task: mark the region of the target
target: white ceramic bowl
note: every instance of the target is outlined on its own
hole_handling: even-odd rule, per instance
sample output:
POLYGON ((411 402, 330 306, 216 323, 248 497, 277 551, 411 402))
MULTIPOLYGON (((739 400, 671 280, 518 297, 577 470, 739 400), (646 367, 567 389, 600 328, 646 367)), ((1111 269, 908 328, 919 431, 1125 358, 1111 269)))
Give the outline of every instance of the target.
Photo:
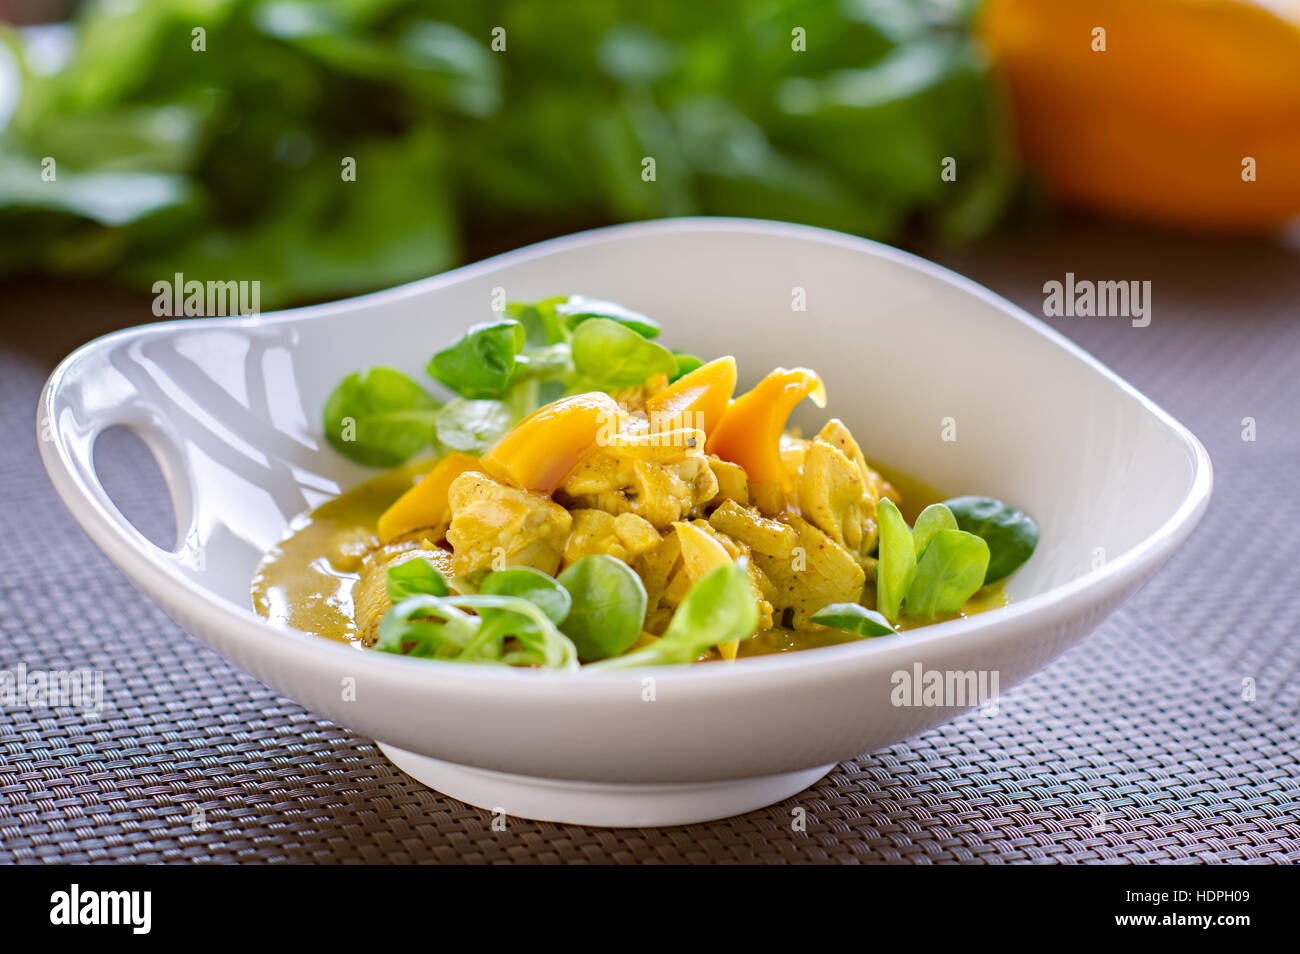
POLYGON ((1187 537, 1207 506, 1212 480, 1208 454, 1188 430, 1071 343, 988 291, 933 264, 879 244, 812 228, 749 220, 676 219, 610 228, 550 241, 419 282, 351 300, 247 319, 198 319, 151 324, 110 335, 79 348, 54 371, 41 398, 38 426, 53 422, 41 453, 58 492, 92 538, 125 573, 188 631, 264 682, 334 721, 374 738, 393 761, 416 778, 472 804, 524 817, 604 825, 674 824, 722 817, 778 801, 813 783, 839 760, 895 742, 957 716, 962 707, 894 706, 892 674, 901 671, 996 671, 1003 692, 1084 636, 1155 571, 1187 537), (999 496, 1031 512, 1042 528, 1038 552, 1010 580, 1011 607, 903 635, 727 664, 602 674, 519 671, 401 658, 272 628, 250 609, 249 584, 259 557, 282 536, 290 519, 372 474, 337 455, 321 438, 319 410, 343 374, 371 364, 391 364, 418 376, 428 356, 472 322, 486 319, 497 288, 514 300, 577 292, 618 301, 660 319, 670 344, 706 356, 734 353, 745 384, 777 364, 814 366, 827 381, 830 407, 803 420, 842 416, 871 458, 923 479, 944 492, 999 496), (145 540, 115 509, 93 471, 95 435, 113 424, 137 431, 156 454, 171 491, 179 530, 176 551, 163 551, 145 540), (942 439, 947 418, 955 423, 956 441, 942 439), (802 289, 807 311, 792 310, 802 289))

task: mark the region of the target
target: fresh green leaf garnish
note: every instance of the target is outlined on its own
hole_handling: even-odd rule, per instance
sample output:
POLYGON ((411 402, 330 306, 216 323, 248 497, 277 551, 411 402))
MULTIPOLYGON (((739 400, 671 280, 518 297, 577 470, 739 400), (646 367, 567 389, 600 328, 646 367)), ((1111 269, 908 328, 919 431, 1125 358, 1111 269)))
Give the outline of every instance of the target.
POLYGON ((871 637, 885 635, 894 632, 893 628, 882 614, 855 603, 838 603, 827 605, 810 618, 812 622, 864 637, 871 637))
POLYGON ((562 296, 530 303, 511 302, 506 305, 506 316, 519 322, 525 328, 527 346, 539 347, 561 343, 567 339, 564 323, 556 313, 556 306, 567 300, 562 296))
MULTIPOLYGON (((552 577, 530 568, 511 568, 487 574, 478 594, 409 595, 391 607, 380 622, 377 649, 393 653, 470 662, 567 669, 578 668, 576 647, 555 625, 569 610, 569 595, 552 577)), ((389 571, 390 593, 404 584, 392 576, 399 567, 389 571)))
POLYGON ((436 416, 435 423, 436 438, 439 443, 454 450, 474 454, 481 453, 493 444, 514 423, 514 417, 509 406, 498 400, 482 400, 456 399, 443 406, 436 416))
POLYGON ((441 597, 449 595, 450 589, 443 575, 430 561, 423 557, 414 557, 388 569, 386 575, 386 588, 389 599, 394 605, 413 595, 429 595, 441 597))
MULTIPOLYGON (((482 581, 479 588, 479 594, 519 597, 527 600, 541 609, 550 620, 558 625, 570 613, 571 601, 569 591, 554 578, 534 568, 521 566, 508 568, 491 572, 482 581)), ((485 620, 495 614, 491 611, 484 611, 485 620)))
POLYGON ((473 662, 574 670, 578 668, 577 654, 572 642, 561 633, 546 613, 531 601, 520 597, 473 594, 442 597, 412 596, 391 608, 380 622, 378 649, 401 654, 473 662), (464 611, 500 610, 522 617, 532 625, 527 631, 515 632, 484 631, 489 624, 479 615, 472 615, 464 611), (505 651, 503 639, 496 636, 507 636, 515 639, 517 648, 505 651))
POLYGON ((527 348, 517 358, 516 370, 510 387, 503 396, 503 401, 508 403, 515 418, 521 418, 540 406, 559 399, 565 395, 568 383, 575 377, 570 345, 566 342, 527 348))
POLYGON ((670 376, 670 382, 675 381, 686 374, 702 366, 704 362, 698 357, 694 355, 674 351, 673 354, 677 364, 677 369, 674 374, 670 376))
POLYGON ((561 573, 558 578, 573 600, 568 616, 561 623, 561 630, 572 639, 582 660, 588 661, 617 656, 626 651, 640 635, 647 607, 647 595, 641 579, 624 561, 605 554, 592 554, 580 559, 561 573))
MULTIPOLYGON (((531 567, 515 567, 491 572, 481 581, 479 595, 521 598, 540 609, 553 624, 558 624, 567 615, 570 605, 569 594, 553 578, 531 567)), ((524 644, 525 648, 544 656, 550 628, 542 629, 535 620, 508 608, 483 607, 479 612, 481 623, 475 636, 463 650, 463 655, 502 658, 505 638, 512 637, 524 644)))
POLYGON ((473 325, 463 336, 434 355, 427 368, 430 375, 464 397, 475 399, 496 398, 507 388, 514 373, 518 355, 525 347, 526 333, 524 325, 510 319, 473 325))
POLYGON ((515 380, 550 379, 562 377, 572 373, 573 365, 571 350, 566 342, 557 344, 528 348, 518 356, 515 376, 515 380))
POLYGON ((908 614, 929 618, 957 612, 968 599, 983 585, 989 561, 990 548, 981 537, 960 530, 944 529, 935 534, 918 564, 915 576, 906 597, 908 614))
POLYGON ((647 650, 667 663, 692 661, 704 652, 722 643, 751 636, 758 624, 758 611, 750 579, 742 562, 736 561, 716 568, 696 582, 678 607, 663 635, 647 650))
POLYGON ((915 551, 919 560, 934 535, 945 529, 958 529, 958 525, 951 511, 944 504, 933 504, 926 507, 918 516, 912 530, 915 551))
POLYGON ((990 64, 969 24, 980 3, 769 3, 550 4, 545 18, 517 22, 506 57, 498 54, 481 4, 436 4, 404 0, 337 0, 228 3, 154 0, 130 4, 79 3, 60 45, 59 69, 39 69, 38 37, 7 30, 15 64, 0 171, 0 273, 50 268, 144 284, 162 276, 257 277, 266 309, 380 288, 463 264, 465 249, 521 244, 521 229, 559 234, 575 222, 699 214, 786 219, 888 239, 911 221, 965 233, 990 227, 1016 190, 1019 172, 990 64), (911 157, 961 156, 959 180, 945 183, 911 157), (214 57, 178 56, 177 36, 199 26, 214 57), (793 9, 811 41, 808 55, 789 55, 793 9), (635 173, 644 156, 659 157, 655 186, 635 173), (45 156, 58 157, 58 182, 40 179, 45 156))
POLYGON ((661 345, 646 339, 629 327, 604 317, 594 317, 583 321, 574 332, 571 344, 574 366, 581 380, 600 390, 612 390, 640 385, 653 374, 661 373, 670 376, 676 372, 677 363, 672 353, 661 345))
POLYGON ((417 384, 401 372, 386 367, 378 367, 347 375, 326 400, 323 415, 324 431, 331 444, 346 456, 360 463, 377 467, 393 467, 401 464, 430 443, 433 436, 439 405, 417 384))
POLYGON ((1039 536, 1037 525, 1029 515, 996 499, 977 496, 963 496, 945 502, 952 512, 960 529, 980 537, 988 544, 990 555, 984 586, 1006 578, 1029 559, 1036 547, 1039 536))
POLYGON ((650 665, 667 665, 693 662, 702 654, 718 644, 751 636, 757 627, 759 619, 749 577, 742 560, 717 567, 695 583, 677 608, 662 637, 644 649, 588 665, 587 669, 594 670, 650 665))
POLYGON ((917 572, 916 554, 912 533, 896 505, 887 498, 881 498, 877 508, 879 527, 878 561, 876 567, 877 605, 880 611, 887 619, 896 621, 899 617, 903 601, 917 572))
POLYGON ((633 311, 613 302, 591 299, 581 296, 572 296, 555 307, 556 314, 562 319, 569 330, 573 331, 581 324, 593 318, 605 318, 631 329, 643 337, 649 339, 657 337, 662 329, 660 324, 647 316, 633 311))
POLYGON ((454 597, 417 594, 408 597, 391 607, 380 621, 378 641, 375 648, 381 651, 428 658, 455 658, 478 631, 479 619, 455 606, 454 597))
POLYGON ((390 652, 463 661, 575 668, 578 660, 572 644, 555 625, 567 615, 571 601, 567 591, 553 578, 530 567, 519 567, 490 572, 482 579, 478 594, 452 594, 442 574, 427 560, 419 556, 387 570, 387 590, 393 605, 380 622, 378 648, 390 652), (516 648, 506 652, 506 638, 515 639, 516 648))
POLYGON ((375 466, 395 466, 432 442, 440 448, 474 454, 483 453, 517 421, 539 407, 571 393, 593 389, 610 391, 641 384, 654 373, 673 377, 698 364, 698 358, 675 356, 634 329, 653 331, 658 327, 649 319, 612 304, 577 297, 506 306, 511 318, 475 325, 449 346, 437 352, 426 366, 429 374, 462 396, 442 406, 402 373, 382 368, 349 376, 339 385, 327 406, 326 430, 332 443, 353 459, 375 466), (563 317, 555 310, 563 304, 572 310, 563 317), (617 315, 619 320, 596 314, 597 310, 617 315), (577 329, 571 336, 565 321, 572 321, 577 329))

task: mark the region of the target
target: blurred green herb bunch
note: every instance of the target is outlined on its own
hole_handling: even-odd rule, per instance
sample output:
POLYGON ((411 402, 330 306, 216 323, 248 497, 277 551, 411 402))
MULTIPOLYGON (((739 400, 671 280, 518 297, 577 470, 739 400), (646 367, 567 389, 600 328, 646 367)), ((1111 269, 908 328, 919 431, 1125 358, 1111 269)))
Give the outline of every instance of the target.
POLYGON ((113 0, 86 5, 70 25, 0 29, 0 269, 105 275, 143 288, 178 271, 195 278, 259 279, 263 307, 376 289, 455 266, 469 250, 497 251, 541 235, 610 222, 689 214, 734 215, 793 220, 886 239, 911 222, 959 238, 994 225, 1017 178, 1002 109, 982 52, 969 33, 970 0, 740 0, 412 2, 408 0, 113 0))

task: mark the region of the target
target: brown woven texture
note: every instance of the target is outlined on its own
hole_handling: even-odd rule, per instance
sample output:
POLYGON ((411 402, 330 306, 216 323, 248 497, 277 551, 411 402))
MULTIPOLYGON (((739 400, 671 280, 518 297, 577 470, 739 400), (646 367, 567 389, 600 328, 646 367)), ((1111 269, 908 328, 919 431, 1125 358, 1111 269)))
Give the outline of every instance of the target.
MULTIPOLYGON (((1300 255, 1280 245, 1177 238, 1083 223, 1004 239, 963 250, 921 249, 1039 313, 1044 281, 1065 277, 1152 280, 1153 321, 1142 330, 1116 319, 1060 319, 1053 322, 1191 427, 1209 447, 1216 469, 1215 498, 1200 529, 1172 563, 1091 637, 1001 700, 997 716, 974 714, 883 751, 862 754, 788 802, 721 822, 669 829, 605 830, 510 820, 505 831, 492 831, 490 814, 438 795, 394 770, 367 739, 321 719, 235 670, 182 632, 130 586, 78 529, 54 494, 38 461, 33 415, 40 384, 62 353, 110 327, 148 320, 148 301, 94 287, 25 282, 0 285, 0 609, 0 669, 103 669, 107 701, 99 719, 65 709, 0 711, 0 860, 7 862, 1108 862, 1279 862, 1300 860, 1300 492, 1300 255), (1246 416, 1257 420, 1257 441, 1240 439, 1246 416), (807 812, 807 831, 791 830, 795 806, 807 812), (1257 698, 1242 700, 1245 677, 1256 680, 1257 698)), ((138 445, 116 439, 102 461, 105 478, 121 506, 151 537, 170 542, 159 477, 138 445)))

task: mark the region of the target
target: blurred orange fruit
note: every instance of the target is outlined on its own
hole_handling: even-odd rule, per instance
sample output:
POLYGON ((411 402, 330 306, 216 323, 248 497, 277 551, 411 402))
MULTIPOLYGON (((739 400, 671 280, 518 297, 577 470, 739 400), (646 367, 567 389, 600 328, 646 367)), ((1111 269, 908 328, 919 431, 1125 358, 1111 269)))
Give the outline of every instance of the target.
POLYGON ((1270 230, 1300 213, 1300 0, 988 0, 979 29, 1009 84, 1023 157, 1063 202, 1132 218, 1191 227, 1241 231, 1270 230))

